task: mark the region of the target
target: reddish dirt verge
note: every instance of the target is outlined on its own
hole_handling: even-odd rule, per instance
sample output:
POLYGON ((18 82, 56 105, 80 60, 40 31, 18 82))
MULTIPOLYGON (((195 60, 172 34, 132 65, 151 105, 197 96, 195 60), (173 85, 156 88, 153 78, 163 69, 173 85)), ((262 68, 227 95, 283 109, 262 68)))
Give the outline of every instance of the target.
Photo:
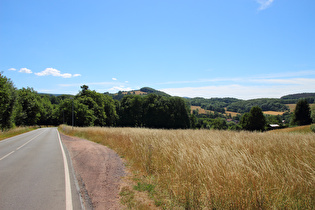
POLYGON ((121 204, 119 198, 119 193, 122 181, 120 180, 125 174, 125 168, 122 159, 112 150, 102 145, 86 140, 75 137, 71 137, 63 134, 60 134, 62 142, 63 142, 69 152, 75 172, 80 187, 81 195, 86 198, 83 198, 84 205, 87 209, 91 208, 96 210, 109 209, 121 209, 125 208, 121 204))

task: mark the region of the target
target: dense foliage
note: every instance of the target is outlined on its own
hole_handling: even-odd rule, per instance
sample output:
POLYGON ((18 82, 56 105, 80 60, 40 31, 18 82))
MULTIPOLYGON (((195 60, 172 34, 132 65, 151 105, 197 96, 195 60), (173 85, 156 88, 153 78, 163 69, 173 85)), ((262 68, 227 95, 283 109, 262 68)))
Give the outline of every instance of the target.
POLYGON ((249 113, 245 113, 242 117, 240 123, 241 127, 245 130, 254 131, 262 131, 265 129, 266 121, 266 120, 261 108, 257 106, 253 106, 255 107, 252 107, 249 113))
POLYGON ((9 79, 4 76, 3 77, 0 71, 0 126, 1 130, 4 130, 9 128, 12 127, 13 123, 13 110, 16 100, 16 90, 13 84, 10 79, 9 79))
POLYGON ((259 106, 262 110, 263 111, 288 111, 289 109, 286 105, 282 103, 280 99, 268 99, 264 98, 262 99, 255 99, 243 101, 239 101, 232 103, 231 104, 227 106, 227 110, 229 111, 241 113, 249 112, 253 106, 259 106))
POLYGON ((121 126, 138 127, 161 128, 190 128, 190 118, 189 109, 183 99, 178 97, 165 97, 153 94, 148 95, 143 97, 135 95, 128 95, 123 98, 120 104, 119 114, 120 118, 119 123, 121 126))
POLYGON ((293 119, 293 124, 295 125, 299 125, 299 126, 303 125, 307 125, 312 123, 310 107, 306 99, 300 99, 297 104, 294 113, 293 119))

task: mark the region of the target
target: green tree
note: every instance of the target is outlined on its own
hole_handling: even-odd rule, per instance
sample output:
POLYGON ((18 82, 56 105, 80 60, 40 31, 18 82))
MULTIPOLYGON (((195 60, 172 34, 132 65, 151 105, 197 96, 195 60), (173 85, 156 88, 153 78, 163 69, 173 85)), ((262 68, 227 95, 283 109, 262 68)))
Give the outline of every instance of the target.
POLYGON ((307 125, 312 123, 310 108, 308 101, 305 99, 300 99, 297 103, 296 108, 295 108, 293 117, 292 122, 295 125, 299 125, 299 126, 303 125, 307 125))
POLYGON ((222 130, 226 130, 227 128, 227 123, 225 119, 223 118, 217 118, 213 120, 211 124, 211 129, 222 130))
POLYGON ((120 115, 119 113, 120 119, 120 125, 123 126, 135 127, 139 127, 143 126, 143 100, 141 96, 135 95, 125 95, 122 100, 120 106, 120 115))
POLYGON ((41 108, 40 98, 36 91, 35 92, 33 88, 23 88, 19 90, 18 91, 18 100, 15 119, 16 125, 36 125, 38 122, 41 116, 41 112, 42 106, 41 108))
POLYGON ((315 123, 315 106, 313 106, 311 110, 311 114, 312 122, 315 123))
POLYGON ((171 97, 170 100, 170 116, 171 116, 170 120, 171 124, 170 128, 181 129, 191 128, 190 127, 190 115, 188 107, 185 102, 183 98, 177 97, 171 97))
POLYGON ((55 106, 53 105, 52 104, 49 98, 50 97, 44 96, 40 98, 38 98, 38 101, 40 105, 40 117, 38 123, 38 124, 43 125, 54 125, 58 124, 53 114, 54 114, 54 112, 55 106))
POLYGON ((93 110, 89 109, 88 105, 84 104, 81 100, 75 99, 65 99, 59 104, 58 109, 58 116, 60 124, 62 122, 67 124, 70 125, 78 126, 93 126, 96 118, 94 114, 93 110), (72 112, 73 114, 74 122, 72 122, 72 112))
POLYGON ((8 129, 12 127, 14 123, 13 116, 13 112, 16 100, 16 89, 10 79, 2 75, 1 71, 0 73, 0 126, 1 130, 3 130, 8 129))
POLYGON ((253 106, 255 107, 252 107, 249 113, 245 113, 242 117, 240 123, 241 127, 246 130, 253 131, 264 131, 266 122, 266 120, 261 108, 257 106, 253 106))
POLYGON ((92 91, 88 89, 88 86, 84 85, 80 87, 82 88, 81 92, 75 97, 80 100, 80 102, 86 105, 94 112, 95 120, 94 125, 97 126, 111 126, 115 125, 118 117, 116 112, 116 108, 114 100, 110 96, 99 93, 98 93, 94 90, 92 91))

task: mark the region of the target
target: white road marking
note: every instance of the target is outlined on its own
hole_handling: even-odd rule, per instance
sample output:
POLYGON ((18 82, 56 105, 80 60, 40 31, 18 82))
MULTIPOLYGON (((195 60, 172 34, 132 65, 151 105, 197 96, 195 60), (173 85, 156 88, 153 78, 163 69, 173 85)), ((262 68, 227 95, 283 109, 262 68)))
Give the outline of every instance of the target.
POLYGON ((36 138, 45 132, 44 130, 43 132, 34 137, 19 147, 13 151, 9 153, 1 158, 0 157, 0 161, 4 159, 15 152, 16 151, 20 149, 36 138))
POLYGON ((70 175, 68 165, 67 158, 65 154, 65 152, 62 145, 60 135, 58 131, 59 130, 57 130, 59 141, 62 152, 64 164, 65 178, 65 182, 66 200, 66 210, 73 210, 72 197, 71 188, 70 179, 70 175))
POLYGON ((0 157, 0 162, 2 160, 13 153, 15 152, 13 151, 9 153, 1 158, 0 157))

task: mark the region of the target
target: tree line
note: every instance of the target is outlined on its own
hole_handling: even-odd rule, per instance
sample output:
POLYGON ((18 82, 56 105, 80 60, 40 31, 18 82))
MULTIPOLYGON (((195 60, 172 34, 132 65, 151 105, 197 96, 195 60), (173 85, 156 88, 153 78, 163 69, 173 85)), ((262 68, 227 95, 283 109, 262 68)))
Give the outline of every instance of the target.
POLYGON ((133 95, 126 95, 119 101, 106 94, 99 93, 85 85, 81 86, 81 90, 76 96, 66 95, 57 96, 45 94, 39 94, 32 88, 24 88, 17 90, 11 80, 1 74, 0 75, 0 126, 3 131, 14 126, 47 125, 54 125, 65 124, 77 126, 122 126, 137 127, 187 129, 191 127, 191 120, 190 109, 184 99, 179 97, 169 97, 161 95, 151 94, 143 96, 133 95))
MULTIPOLYGON (((266 117, 262 112, 262 108, 258 106, 252 106, 249 112, 237 117, 234 121, 228 122, 222 114, 217 112, 211 113, 211 119, 194 112, 190 113, 190 104, 199 105, 205 102, 202 98, 197 98, 192 101, 183 98, 171 96, 154 92, 155 89, 145 88, 141 91, 149 91, 149 95, 124 95, 120 100, 116 100, 109 94, 104 93, 99 93, 94 90, 90 90, 88 86, 83 85, 77 95, 59 95, 39 94, 34 89, 29 87, 20 89, 16 89, 12 81, 0 73, 0 127, 2 131, 16 126, 47 125, 54 125, 65 124, 77 126, 105 126, 138 127, 176 129, 199 128, 243 130, 265 130, 266 123, 275 122, 281 122, 281 117, 266 117)), ((230 98, 222 99, 210 99, 206 102, 214 102, 213 109, 220 108, 220 110, 229 103, 239 103, 241 100, 230 98)), ((295 114, 293 120, 296 124, 311 123, 309 118, 310 112, 308 108, 304 114, 295 114)), ((302 105, 308 107, 307 101, 302 105)), ((300 110, 298 103, 296 110, 300 110)))

